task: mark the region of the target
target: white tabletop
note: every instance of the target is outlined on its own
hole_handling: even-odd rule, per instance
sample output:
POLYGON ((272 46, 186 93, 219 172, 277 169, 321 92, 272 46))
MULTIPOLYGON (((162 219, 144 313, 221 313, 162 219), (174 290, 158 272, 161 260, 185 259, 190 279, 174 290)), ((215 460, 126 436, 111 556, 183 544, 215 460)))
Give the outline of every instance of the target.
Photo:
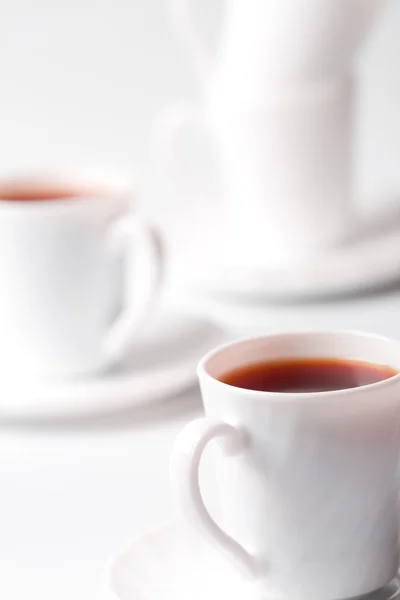
POLYGON ((145 415, 130 415, 88 428, 84 426, 77 430, 36 428, 28 430, 2 429, 0 436, 0 597, 9 600, 41 599, 46 600, 89 600, 95 598, 105 559, 123 546, 129 539, 160 521, 165 520, 171 512, 168 478, 168 458, 170 447, 177 432, 201 405, 197 392, 174 401, 162 411, 158 410, 157 421, 145 415))
MULTIPOLYGON (((167 518, 171 513, 168 477, 168 457, 175 436, 183 424, 201 411, 199 393, 195 390, 152 411, 128 414, 94 423, 83 423, 73 427, 2 427, 0 437, 0 597, 9 600, 88 600, 95 599, 104 561, 133 537, 167 518)), ((213 310, 241 334, 260 332, 271 330, 342 327, 360 328, 400 337, 400 293, 393 292, 383 296, 301 307, 258 307, 230 310, 213 310)))

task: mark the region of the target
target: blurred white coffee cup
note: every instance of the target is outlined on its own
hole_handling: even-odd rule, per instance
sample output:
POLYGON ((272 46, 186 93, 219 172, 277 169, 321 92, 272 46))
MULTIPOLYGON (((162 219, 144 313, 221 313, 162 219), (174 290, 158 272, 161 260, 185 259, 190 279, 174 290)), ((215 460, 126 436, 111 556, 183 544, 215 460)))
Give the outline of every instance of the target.
POLYGON ((161 278, 162 254, 159 234, 151 227, 142 222, 130 204, 136 195, 135 186, 129 179, 77 173, 62 172, 49 174, 38 173, 0 178, 0 362, 4 377, 49 378, 66 378, 96 373, 123 357, 157 297, 161 278))

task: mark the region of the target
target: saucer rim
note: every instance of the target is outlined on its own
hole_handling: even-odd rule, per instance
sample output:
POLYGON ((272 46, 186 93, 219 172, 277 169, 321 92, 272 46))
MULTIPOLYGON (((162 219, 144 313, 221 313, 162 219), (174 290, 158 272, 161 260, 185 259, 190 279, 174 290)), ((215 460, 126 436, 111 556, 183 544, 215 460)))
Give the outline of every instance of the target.
POLYGON ((274 300, 311 300, 357 294, 387 287, 400 281, 400 223, 392 231, 381 237, 373 237, 326 252, 318 259, 306 260, 293 264, 254 266, 207 261, 190 268, 186 265, 181 264, 175 274, 175 284, 177 289, 187 294, 199 294, 204 297, 229 301, 274 300))
MULTIPOLYGON (((207 337, 191 346, 192 351, 187 357, 183 348, 177 353, 172 362, 165 367, 162 358, 148 369, 142 370, 133 367, 121 372, 121 377, 116 376, 107 378, 107 374, 101 373, 96 377, 92 376, 63 382, 37 382, 17 388, 12 381, 0 380, 0 423, 11 423, 59 422, 87 418, 99 417, 116 414, 126 410, 138 410, 166 402, 196 384, 196 366, 202 356, 211 348, 229 339, 228 333, 224 327, 211 318, 186 311, 183 317, 188 326, 194 322, 203 323, 209 328, 207 337), (104 388, 100 390, 102 379, 104 388), (144 390, 144 379, 147 383, 144 390)), ((178 312, 168 305, 162 312, 163 319, 178 312)))

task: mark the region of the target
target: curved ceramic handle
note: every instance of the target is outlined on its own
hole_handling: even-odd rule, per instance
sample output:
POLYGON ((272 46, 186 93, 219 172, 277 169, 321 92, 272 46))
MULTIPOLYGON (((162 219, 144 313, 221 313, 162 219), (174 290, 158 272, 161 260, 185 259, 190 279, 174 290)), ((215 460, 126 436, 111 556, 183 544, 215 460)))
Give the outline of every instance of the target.
POLYGON ((117 360, 123 356, 131 344, 133 335, 142 327, 159 294, 162 280, 164 262, 162 241, 159 233, 151 226, 144 223, 136 217, 128 215, 123 217, 112 223, 108 234, 109 250, 115 256, 124 257, 124 294, 121 312, 112 324, 103 343, 105 354, 112 360, 117 360))
POLYGON ((203 453, 208 443, 215 438, 224 438, 224 444, 225 453, 231 455, 239 453, 243 450, 244 437, 241 431, 226 423, 208 418, 202 418, 189 423, 178 436, 173 448, 171 460, 171 483, 179 507, 184 517, 210 544, 215 546, 227 556, 233 564, 242 571, 244 575, 253 580, 259 578, 259 569, 256 560, 235 540, 222 530, 219 526, 211 517, 203 501, 199 485, 199 467, 203 453))
POLYGON ((192 57, 199 80, 203 84, 207 77, 210 69, 210 59, 209 54, 199 34, 196 26, 192 17, 188 0, 169 0, 168 2, 173 21, 178 34, 191 51, 192 57))
POLYGON ((176 136, 180 130, 191 124, 207 130, 207 127, 202 109, 194 104, 182 102, 168 107, 158 118, 153 125, 150 137, 151 139, 151 150, 156 163, 161 165, 162 167, 177 184, 179 182, 181 169, 178 167, 179 159, 175 143, 176 136))

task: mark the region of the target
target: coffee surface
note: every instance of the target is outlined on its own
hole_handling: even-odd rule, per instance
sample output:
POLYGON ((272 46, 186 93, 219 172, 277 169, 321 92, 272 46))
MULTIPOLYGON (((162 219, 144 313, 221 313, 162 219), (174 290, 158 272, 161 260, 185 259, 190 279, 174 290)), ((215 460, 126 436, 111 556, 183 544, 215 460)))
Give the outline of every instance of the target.
POLYGON ((228 372, 218 379, 222 382, 240 388, 252 390, 287 393, 304 393, 330 391, 353 388, 378 382, 396 375, 397 371, 388 366, 375 364, 352 360, 327 358, 296 358, 276 361, 261 362, 248 365, 228 372))
POLYGON ((78 188, 64 186, 44 187, 28 186, 24 187, 20 187, 0 188, 0 201, 31 202, 57 200, 81 197, 82 196, 87 194, 87 190, 82 190, 78 188))

